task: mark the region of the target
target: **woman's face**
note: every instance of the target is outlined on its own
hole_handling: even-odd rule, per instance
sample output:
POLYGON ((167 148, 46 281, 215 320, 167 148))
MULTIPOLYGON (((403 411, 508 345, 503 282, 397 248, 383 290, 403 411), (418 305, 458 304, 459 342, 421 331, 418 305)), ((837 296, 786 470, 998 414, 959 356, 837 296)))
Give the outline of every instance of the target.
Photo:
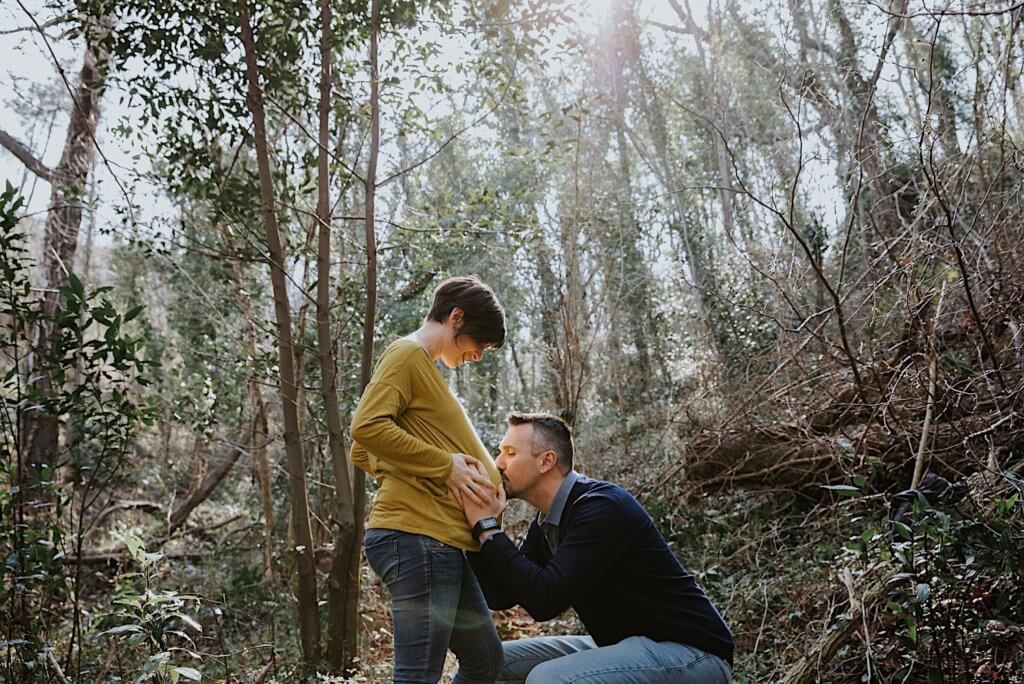
POLYGON ((476 362, 481 360, 483 353, 488 347, 465 335, 455 336, 453 332, 453 337, 442 349, 440 357, 447 367, 453 369, 467 362, 476 362))
POLYGON ((458 367, 467 362, 478 362, 482 357, 483 353, 488 347, 484 344, 478 342, 467 335, 458 335, 458 331, 462 327, 464 319, 464 312, 456 306, 451 312, 444 324, 448 331, 447 338, 442 347, 440 357, 447 367, 453 369, 458 367))

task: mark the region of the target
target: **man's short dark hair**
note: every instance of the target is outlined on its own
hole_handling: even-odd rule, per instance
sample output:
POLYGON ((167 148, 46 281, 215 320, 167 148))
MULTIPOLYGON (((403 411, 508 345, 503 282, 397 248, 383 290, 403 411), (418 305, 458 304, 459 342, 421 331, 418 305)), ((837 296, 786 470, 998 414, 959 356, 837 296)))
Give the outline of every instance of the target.
POLYGON ((559 417, 552 414, 536 412, 532 413, 518 412, 512 412, 507 415, 507 423, 511 426, 528 424, 534 427, 533 447, 534 453, 550 450, 556 454, 558 469, 563 475, 568 473, 573 468, 574 448, 571 430, 565 421, 559 417))
POLYGON ((506 335, 506 326, 504 310, 493 290, 474 275, 446 279, 435 289, 433 303, 426 317, 430 320, 443 323, 456 307, 463 311, 463 323, 456 333, 456 337, 466 335, 479 343, 496 349, 503 345, 506 335))

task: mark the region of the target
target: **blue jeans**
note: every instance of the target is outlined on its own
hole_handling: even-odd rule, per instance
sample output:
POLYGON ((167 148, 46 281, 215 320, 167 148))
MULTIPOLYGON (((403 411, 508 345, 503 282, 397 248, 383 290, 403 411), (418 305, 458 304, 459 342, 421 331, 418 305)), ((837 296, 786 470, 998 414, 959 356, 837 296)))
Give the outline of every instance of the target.
POLYGON ((656 642, 645 637, 636 636, 627 638, 614 645, 598 647, 590 636, 568 636, 564 637, 540 637, 504 643, 504 668, 499 679, 502 684, 569 684, 585 682, 589 684, 726 684, 731 683, 731 669, 726 661, 698 649, 674 642, 656 642))
POLYGON ((393 680, 395 684, 436 684, 442 676, 447 648, 457 655, 460 669, 452 684, 494 684, 502 669, 502 645, 478 582, 462 551, 426 536, 385 529, 368 529, 364 537, 364 549, 371 568, 388 588, 391 596, 395 658, 393 680))

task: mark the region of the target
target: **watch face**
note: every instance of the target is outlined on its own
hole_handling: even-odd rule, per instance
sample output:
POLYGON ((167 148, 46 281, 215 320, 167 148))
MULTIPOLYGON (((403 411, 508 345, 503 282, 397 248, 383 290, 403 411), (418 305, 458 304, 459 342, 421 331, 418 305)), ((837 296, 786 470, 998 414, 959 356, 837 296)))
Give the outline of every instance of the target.
POLYGON ((495 518, 486 518, 477 522, 473 530, 474 536, 477 537, 484 532, 495 529, 500 529, 500 525, 495 518))

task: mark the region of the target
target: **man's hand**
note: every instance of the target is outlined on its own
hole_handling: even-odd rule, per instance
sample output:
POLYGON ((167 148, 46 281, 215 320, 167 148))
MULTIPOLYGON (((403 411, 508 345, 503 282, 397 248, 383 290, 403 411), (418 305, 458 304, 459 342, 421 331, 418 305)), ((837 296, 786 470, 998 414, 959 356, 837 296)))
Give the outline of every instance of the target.
POLYGON ((488 494, 493 495, 496 488, 488 476, 483 464, 477 459, 465 454, 457 453, 452 455, 453 461, 452 469, 446 483, 460 505, 465 506, 467 501, 471 501, 483 506, 488 494))
POLYGON ((487 492, 485 501, 481 504, 475 503, 464 498, 462 504, 468 522, 471 528, 478 522, 483 519, 492 517, 497 518, 503 513, 507 505, 506 495, 503 487, 497 487, 496 493, 492 490, 487 492))

